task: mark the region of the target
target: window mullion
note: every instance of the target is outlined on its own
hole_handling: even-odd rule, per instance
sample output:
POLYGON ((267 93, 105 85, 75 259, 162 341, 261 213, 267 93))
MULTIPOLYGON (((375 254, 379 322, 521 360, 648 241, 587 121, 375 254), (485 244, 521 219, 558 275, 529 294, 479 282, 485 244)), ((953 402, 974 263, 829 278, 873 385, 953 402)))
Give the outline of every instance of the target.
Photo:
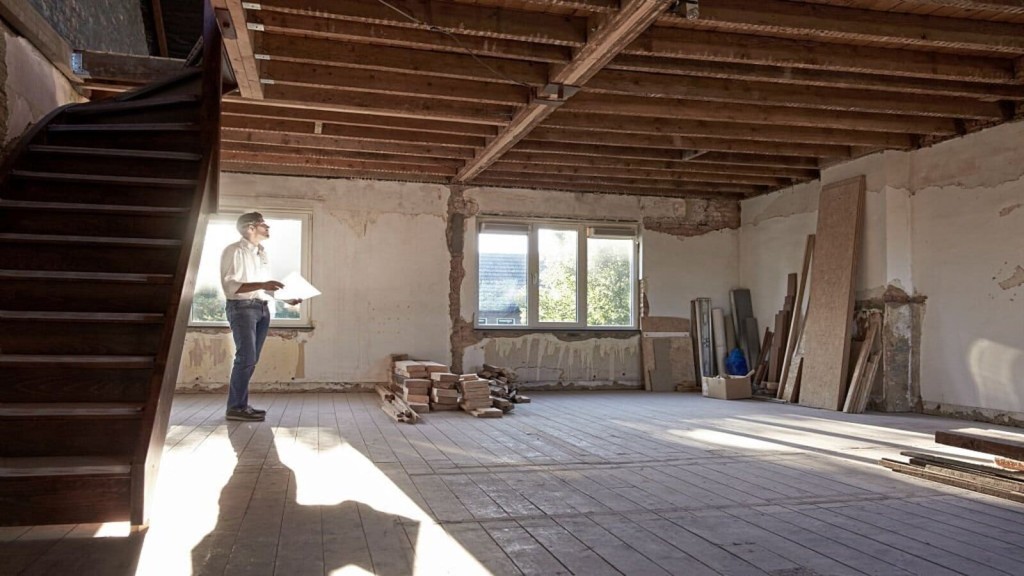
POLYGON ((577 327, 586 327, 588 323, 587 294, 588 294, 587 281, 588 277, 587 258, 587 250, 588 238, 586 225, 580 225, 577 229, 577 246, 578 250, 577 257, 577 327))
POLYGON ((538 229, 536 225, 532 224, 529 227, 528 255, 528 327, 536 327, 539 325, 539 250, 538 229))

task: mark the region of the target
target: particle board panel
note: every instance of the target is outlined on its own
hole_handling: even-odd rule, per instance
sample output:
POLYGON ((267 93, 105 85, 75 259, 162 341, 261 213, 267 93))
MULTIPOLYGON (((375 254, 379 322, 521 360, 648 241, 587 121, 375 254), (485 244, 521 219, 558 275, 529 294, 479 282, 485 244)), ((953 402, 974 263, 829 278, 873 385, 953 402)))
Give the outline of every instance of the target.
POLYGON ((815 245, 815 256, 812 264, 810 293, 805 331, 805 354, 799 402, 802 405, 839 411, 845 398, 850 347, 850 325, 852 317, 855 273, 859 250, 859 234, 865 195, 865 178, 861 176, 827 186, 821 191, 815 245))

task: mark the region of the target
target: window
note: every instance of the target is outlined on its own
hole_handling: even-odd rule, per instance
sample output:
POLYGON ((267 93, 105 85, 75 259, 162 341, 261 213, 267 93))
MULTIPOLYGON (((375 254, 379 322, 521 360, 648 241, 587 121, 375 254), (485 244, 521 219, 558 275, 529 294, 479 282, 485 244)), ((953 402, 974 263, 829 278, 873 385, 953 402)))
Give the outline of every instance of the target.
POLYGON ((477 326, 535 328, 636 328, 637 233, 635 226, 555 222, 516 222, 481 219, 478 232, 478 293, 477 326))
MULTIPOLYGON (((225 247, 239 240, 240 236, 234 225, 240 213, 220 213, 211 217, 208 223, 196 284, 190 320, 190 324, 196 326, 214 326, 227 325, 225 310, 225 300, 220 279, 220 258, 225 247)), ((274 279, 282 279, 292 272, 298 271, 305 278, 309 278, 309 251, 308 246, 309 214, 261 211, 272 230, 270 238, 262 243, 270 256, 271 267, 274 279)), ((278 300, 271 307, 272 318, 271 326, 309 326, 309 302, 304 302, 292 307, 278 300)))

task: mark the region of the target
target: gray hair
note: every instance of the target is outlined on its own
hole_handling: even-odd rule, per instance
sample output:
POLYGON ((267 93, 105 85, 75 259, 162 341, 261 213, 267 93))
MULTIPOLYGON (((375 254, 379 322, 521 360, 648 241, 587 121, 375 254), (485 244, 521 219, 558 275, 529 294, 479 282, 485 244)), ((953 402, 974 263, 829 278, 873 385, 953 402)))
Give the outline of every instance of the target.
POLYGON ((245 231, 249 226, 264 222, 264 219, 261 213, 257 212, 251 212, 240 215, 236 223, 236 228, 239 233, 244 235, 245 231))

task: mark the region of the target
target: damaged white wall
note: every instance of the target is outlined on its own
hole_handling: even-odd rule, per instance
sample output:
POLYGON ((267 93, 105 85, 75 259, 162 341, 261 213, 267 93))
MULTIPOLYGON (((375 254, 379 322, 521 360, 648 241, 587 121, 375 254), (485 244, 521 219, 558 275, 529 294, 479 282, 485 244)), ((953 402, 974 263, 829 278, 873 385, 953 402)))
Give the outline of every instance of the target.
MULTIPOLYGON (((345 180, 226 174, 222 175, 222 204, 237 209, 297 209, 312 212, 312 281, 324 294, 310 301, 313 330, 273 329, 252 382, 255 390, 337 389, 386 380, 389 353, 400 352, 444 362, 450 362, 452 321, 449 310, 450 253, 445 234, 449 192, 444 186, 345 180)), ((635 332, 596 336, 583 332, 478 339, 470 332, 460 344, 464 370, 475 370, 484 362, 515 367, 526 381, 581 386, 641 386, 638 337, 635 332)), ((724 230, 693 237, 642 230, 643 270, 648 279, 651 314, 689 316, 689 299, 706 295, 723 304, 738 278, 738 230, 724 230)), ((615 220, 641 223, 646 215, 686 217, 686 201, 606 195, 586 195, 546 191, 469 189, 464 192, 471 213, 585 220, 615 220)), ((233 344, 227 328, 189 331, 179 374, 179 389, 219 389, 226 384, 233 356, 233 344)), ((471 326, 476 310, 476 217, 465 221, 465 276, 459 291, 461 321, 471 326)))
MULTIPOLYGON (((866 176, 867 192, 855 294, 858 300, 879 299, 889 285, 925 297, 920 354, 920 385, 925 408, 957 413, 975 409, 989 417, 1024 413, 1024 267, 1024 225, 1024 123, 1018 121, 914 152, 886 152, 823 171, 824 185, 862 174, 866 176)), ((762 329, 782 306, 786 273, 800 271, 806 235, 815 231, 820 183, 814 182, 743 202, 740 241, 740 282, 752 290, 755 313, 762 329)))

